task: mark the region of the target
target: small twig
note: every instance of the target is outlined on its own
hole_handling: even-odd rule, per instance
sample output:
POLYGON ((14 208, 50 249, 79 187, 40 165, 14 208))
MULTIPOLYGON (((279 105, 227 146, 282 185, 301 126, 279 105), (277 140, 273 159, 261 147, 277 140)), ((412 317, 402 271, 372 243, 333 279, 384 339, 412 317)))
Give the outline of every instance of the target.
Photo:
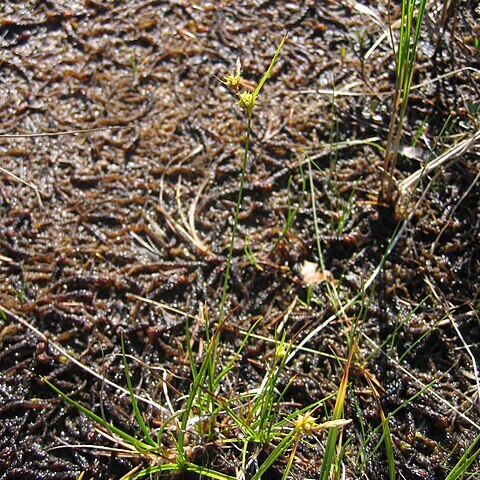
POLYGON ((31 183, 26 181, 9 171, 1 167, 0 166, 0 171, 13 179, 33 189, 38 199, 40 206, 43 207, 42 199, 40 194, 41 192, 37 186, 31 183))
POLYGON ((88 129, 73 130, 69 131, 59 132, 50 132, 27 134, 0 134, 0 138, 23 138, 46 137, 51 137, 76 134, 96 132, 97 131, 104 131, 108 130, 128 128, 128 126, 110 126, 106 127, 99 127, 88 129))

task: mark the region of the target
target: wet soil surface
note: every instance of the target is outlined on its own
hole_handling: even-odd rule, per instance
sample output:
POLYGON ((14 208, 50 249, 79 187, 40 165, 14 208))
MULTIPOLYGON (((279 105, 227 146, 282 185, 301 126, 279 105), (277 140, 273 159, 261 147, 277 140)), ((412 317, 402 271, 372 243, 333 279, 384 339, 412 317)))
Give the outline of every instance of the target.
MULTIPOLYGON (((126 386, 119 346, 124 333, 134 387, 153 402, 140 404, 148 424, 158 429, 171 408, 181 409, 191 381, 185 335, 186 317, 171 308, 197 316, 190 320, 191 342, 201 360, 206 328, 197 315, 206 308, 214 325, 218 315, 245 143, 246 119, 231 91, 220 83, 240 56, 245 87, 260 80, 287 28, 288 40, 255 108, 245 187, 226 306, 234 310, 223 328, 219 358, 227 360, 244 339, 242 332, 263 316, 254 333, 265 338, 250 338, 229 383, 221 387, 218 396, 231 396, 259 386, 276 350, 269 341, 281 325, 297 344, 306 338, 304 347, 287 366, 280 392, 296 374, 284 397, 286 410, 305 406, 337 392, 353 325, 357 325, 358 339, 344 415, 353 420, 342 433, 349 441, 344 460, 346 478, 388 479, 388 466, 383 443, 375 450, 381 434, 380 406, 388 416, 399 479, 443 479, 480 430, 478 378, 473 363, 479 356, 479 151, 473 141, 459 157, 426 176, 416 189, 404 192, 394 208, 378 201, 395 77, 386 2, 167 2, 34 1, 2 3, 0 8, 1 78, 0 303, 5 313, 0 320, 0 479, 47 479, 120 478, 142 460, 100 448, 114 446, 86 417, 60 399, 43 381, 43 376, 79 402, 132 434, 138 434, 127 395, 101 378, 126 386), (408 198, 408 223, 365 296, 336 316, 334 292, 345 306, 375 273, 399 224, 408 198), (327 281, 308 287, 305 266, 320 263, 316 236, 321 244, 327 281), (289 211, 298 206, 298 214, 285 233, 289 211), (57 135, 62 132, 91 129, 84 133, 57 135)), ((402 181, 432 158, 474 135, 480 120, 467 108, 479 100, 478 4, 472 1, 431 3, 427 9, 395 180, 402 181)), ((191 460, 232 475, 241 465, 241 452, 220 442, 202 445, 202 438, 191 438, 191 460)), ((293 471, 294 478, 318 478, 326 437, 324 433, 299 448, 293 471)), ((268 478, 281 478, 285 458, 269 470, 268 478)), ((320 420, 327 420, 335 400, 329 396, 320 420)), ((391 5, 391 22, 399 17, 398 6, 391 5)))

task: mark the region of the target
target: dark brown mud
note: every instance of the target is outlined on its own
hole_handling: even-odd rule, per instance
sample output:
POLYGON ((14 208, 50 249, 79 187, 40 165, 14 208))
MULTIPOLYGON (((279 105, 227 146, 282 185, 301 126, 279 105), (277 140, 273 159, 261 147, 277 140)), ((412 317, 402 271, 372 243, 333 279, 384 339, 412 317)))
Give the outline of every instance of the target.
MULTIPOLYGON (((226 307, 236 308, 224 327, 220 357, 232 354, 255 319, 265 316, 255 333, 271 338, 288 311, 284 328, 299 342, 317 329, 280 380, 279 391, 297 374, 285 397, 286 404, 303 407, 337 391, 343 367, 332 355, 347 358, 350 330, 357 323, 359 340, 344 417, 353 420, 342 435, 350 441, 344 461, 346 478, 389 478, 384 446, 374 449, 381 436, 379 404, 372 390, 372 380, 390 424, 398 476, 407 479, 443 479, 480 429, 478 381, 471 357, 479 359, 479 161, 477 145, 424 179, 410 199, 409 221, 364 300, 318 329, 334 312, 327 282, 315 287, 311 301, 302 268, 306 262, 319 262, 316 229, 322 246, 325 265, 344 305, 360 292, 380 264, 402 216, 411 189, 405 193, 396 211, 377 202, 394 82, 394 59, 389 41, 386 2, 199 2, 3 2, 0 18, 1 63, 0 150, 2 158, 0 192, 0 304, 6 312, 0 321, 0 479, 46 479, 119 478, 138 464, 139 459, 90 446, 114 446, 85 417, 54 394, 41 377, 52 381, 65 393, 130 433, 138 434, 127 395, 103 382, 102 377, 125 387, 119 336, 125 334, 128 353, 143 363, 131 361, 131 373, 138 392, 166 406, 164 380, 172 387, 173 407, 179 409, 190 385, 184 318, 165 306, 195 315, 205 305, 214 323, 218 313, 239 183, 246 128, 245 114, 238 108, 233 94, 219 82, 241 57, 244 81, 258 83, 286 29, 288 40, 255 108, 244 195, 226 307), (315 187, 317 226, 314 222, 307 155, 313 163, 311 184, 315 187), (290 207, 300 204, 296 219, 282 238, 290 207), (57 346, 97 373, 98 377, 70 362, 57 346), (248 245, 258 265, 248 259, 244 245, 248 245), (73 130, 94 130, 84 133, 58 135, 73 130), (366 55, 384 33, 384 40, 366 55), (428 384, 428 389, 406 404, 428 384)), ((479 100, 478 4, 464 1, 432 4, 427 10, 396 178, 398 183, 419 169, 422 162, 473 136, 480 120, 467 107, 479 100)), ((225 385, 222 396, 258 387, 275 350, 267 340, 251 339, 241 357, 234 384, 225 385)), ((241 453, 222 445, 201 445, 199 438, 191 459, 234 476, 241 453)), ((318 435, 318 442, 301 447, 293 472, 295 478, 318 478, 326 436, 318 435)), ((155 429, 163 423, 165 412, 142 402, 145 419, 155 429)), ((205 324, 192 324, 196 347, 205 334, 205 324)), ((285 458, 271 469, 267 478, 281 478, 285 458)), ((335 401, 328 400, 325 411, 330 415, 335 401)), ((392 19, 398 18, 398 6, 391 6, 392 19)))

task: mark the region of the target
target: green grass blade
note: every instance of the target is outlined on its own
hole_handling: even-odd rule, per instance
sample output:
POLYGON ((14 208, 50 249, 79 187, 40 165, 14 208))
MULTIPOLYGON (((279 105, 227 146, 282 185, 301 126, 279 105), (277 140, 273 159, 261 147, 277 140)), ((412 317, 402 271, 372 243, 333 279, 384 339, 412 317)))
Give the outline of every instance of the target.
POLYGON ((385 445, 388 463, 390 480, 396 480, 396 470, 393 449, 392 441, 388 422, 388 418, 386 418, 384 413, 382 409, 380 409, 380 413, 382 426, 383 430, 383 434, 385 445))
POLYGON ((295 439, 295 442, 291 450, 291 452, 287 461, 287 463, 281 480, 287 480, 289 474, 293 463, 298 446, 300 440, 300 436, 298 434, 295 439))
MULTIPOLYGON (((310 188, 311 204, 317 251, 320 270, 324 275, 326 272, 322 246, 321 244, 318 218, 316 204, 315 188, 312 169, 312 162, 307 155, 308 173, 310 188)), ((342 309, 342 308, 336 287, 334 282, 329 282, 325 282, 325 287, 327 291, 327 295, 333 307, 337 311, 342 309)))
POLYGON ((214 383, 213 388, 213 392, 218 387, 222 379, 234 368, 235 364, 239 358, 241 353, 245 347, 253 332, 256 328, 259 323, 265 318, 263 317, 259 317, 248 330, 241 344, 233 356, 228 360, 227 364, 217 376, 214 383))
POLYGON ((253 103, 254 103, 267 79, 269 78, 276 61, 279 55, 287 37, 287 33, 285 33, 275 53, 267 70, 260 81, 253 93, 253 103))
POLYGON ((60 390, 45 378, 41 377, 43 381, 67 402, 72 405, 92 420, 117 435, 125 441, 145 451, 151 450, 151 446, 143 442, 138 441, 137 439, 122 430, 107 422, 104 419, 71 398, 60 390))
POLYGON ((128 366, 126 358, 123 334, 121 336, 121 347, 123 363, 125 370, 127 385, 130 396, 131 403, 138 423, 148 443, 151 447, 158 448, 159 446, 152 438, 145 424, 137 403, 133 389, 128 369, 128 366))
POLYGON ((201 466, 191 463, 187 463, 184 468, 188 471, 197 473, 200 477, 205 476, 212 479, 217 480, 236 480, 236 478, 226 474, 201 466))
POLYGON ((188 355, 190 368, 192 375, 194 379, 197 375, 197 368, 196 368, 194 356, 191 344, 191 338, 189 328, 190 327, 188 317, 186 319, 185 333, 186 337, 185 341, 188 355))
POLYGON ((300 163, 299 168, 301 179, 301 194, 296 207, 292 208, 291 201, 291 190, 292 176, 290 176, 288 181, 287 188, 287 217, 285 225, 283 229, 275 243, 271 249, 269 253, 275 251, 281 241, 285 236, 287 232, 292 225, 303 203, 306 192, 306 178, 303 171, 302 165, 300 163))
POLYGON ((409 347, 398 359, 398 362, 400 365, 413 349, 414 349, 429 335, 436 330, 439 325, 448 315, 447 315, 433 325, 414 342, 409 347))
POLYGON ((274 449, 267 458, 262 464, 251 480, 260 480, 262 476, 275 462, 280 456, 285 454, 294 440, 297 432, 294 430, 288 433, 274 449))
POLYGON ((151 476, 152 474, 179 470, 178 464, 174 463, 167 463, 155 466, 144 469, 126 478, 132 479, 131 480, 143 477, 148 475, 151 476))
MULTIPOLYGON (((339 430, 337 426, 329 429, 325 450, 325 454, 322 463, 320 478, 322 480, 329 480, 331 469, 335 462, 335 457, 336 443, 339 430)), ((343 416, 343 411, 347 388, 348 384, 349 372, 355 349, 355 342, 353 342, 351 346, 349 356, 342 378, 337 395, 334 411, 332 417, 332 421, 340 420, 343 416)))
MULTIPOLYGON (((400 411, 429 389, 433 385, 438 381, 434 380, 428 384, 420 390, 413 395, 399 406, 392 412, 387 415, 387 421, 392 418, 400 411)), ((363 461, 360 467, 360 471, 362 472, 365 466, 373 457, 380 447, 384 439, 383 433, 382 436, 370 453, 363 461)), ((367 446, 373 438, 383 426, 382 422, 381 424, 374 429, 370 433, 368 437, 363 444, 363 448, 365 451, 367 446)))
POLYGON ((201 365, 197 375, 193 380, 192 386, 182 415, 181 430, 180 430, 176 444, 177 450, 179 456, 178 461, 183 464, 185 462, 184 453, 184 448, 185 438, 188 421, 192 411, 195 400, 204 388, 208 372, 216 351, 221 330, 224 323, 228 318, 228 316, 224 316, 220 321, 209 341, 204 360, 201 365))
POLYGON ((465 474, 467 473, 467 469, 476 461, 480 454, 480 445, 478 445, 480 441, 480 435, 478 435, 462 456, 454 467, 448 475, 445 480, 456 480, 461 478, 463 479, 465 474))
MULTIPOLYGON (((235 477, 201 466, 188 462, 186 462, 183 468, 183 470, 194 472, 201 476, 203 476, 217 480, 236 480, 235 477)), ((154 474, 172 471, 177 471, 182 470, 177 463, 166 463, 164 464, 155 466, 147 468, 129 477, 133 480, 134 479, 146 476, 151 476, 154 474)))

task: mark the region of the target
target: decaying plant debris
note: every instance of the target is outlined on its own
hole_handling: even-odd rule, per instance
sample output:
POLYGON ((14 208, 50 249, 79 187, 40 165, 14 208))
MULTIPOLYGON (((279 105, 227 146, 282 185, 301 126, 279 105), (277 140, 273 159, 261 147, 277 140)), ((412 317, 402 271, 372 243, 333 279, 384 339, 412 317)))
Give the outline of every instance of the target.
MULTIPOLYGON (((478 6, 473 2, 432 2, 428 7, 395 179, 400 195, 396 209, 378 202, 384 141, 390 117, 394 66, 385 2, 183 2, 71 2, 7 2, 0 7, 1 70, 0 149, 2 155, 0 221, 0 304, 7 312, 0 321, 0 478, 72 479, 84 471, 86 478, 119 478, 138 464, 138 458, 99 448, 113 445, 81 414, 61 400, 41 379, 42 375, 80 403, 89 406, 126 431, 134 431, 129 397, 106 381, 126 385, 120 352, 120 333, 125 334, 134 384, 144 396, 165 403, 164 380, 177 391, 187 393, 190 385, 184 316, 171 309, 196 315, 204 304, 213 321, 219 308, 245 136, 244 116, 231 92, 219 82, 241 57, 245 87, 258 82, 286 29, 289 37, 257 106, 227 306, 236 309, 223 327, 220 357, 231 355, 252 323, 263 316, 255 333, 269 338, 283 320, 289 336, 310 349, 289 362, 282 387, 295 375, 284 402, 302 407, 335 393, 342 374, 341 360, 347 358, 349 332, 356 319, 360 322, 359 346, 351 370, 344 439, 352 438, 344 463, 347 478, 389 478, 384 448, 372 452, 382 433, 379 429, 362 451, 364 425, 372 432, 381 422, 379 403, 387 415, 402 406, 389 421, 399 478, 443 478, 480 430, 479 389, 475 359, 479 357, 479 196, 478 117, 467 107, 479 100, 478 6), (403 218, 409 218, 363 306, 357 302, 313 336, 307 336, 334 314, 330 286, 346 304, 372 276, 403 218), (319 264, 309 187, 301 194, 310 161, 325 271, 321 281, 306 282, 304 265, 319 264), (401 184, 425 162, 472 138, 467 149, 404 190, 401 184), (289 211, 301 201, 296 218, 284 233, 289 211), (95 372, 97 376, 70 361, 55 345, 95 372), (371 457, 360 474, 358 452, 371 457), (403 404, 435 380, 415 401, 403 404), (94 131, 60 135, 77 129, 94 131)), ((265 339, 251 340, 243 353, 236 385, 226 385, 224 395, 257 387, 275 350, 265 339)), ((233 450, 221 445, 196 445, 192 439, 192 460, 233 475, 237 459, 233 450)), ((319 433, 312 445, 300 445, 292 474, 297 478, 317 478, 326 436, 319 433)), ((145 418, 153 427, 162 424, 162 412, 147 402, 142 404, 145 418)), ((194 320, 191 327, 197 345, 205 332, 205 324, 194 320)), ((281 478, 283 463, 279 461, 267 478, 281 478)), ((332 398, 318 414, 328 415, 335 403, 332 398)))

